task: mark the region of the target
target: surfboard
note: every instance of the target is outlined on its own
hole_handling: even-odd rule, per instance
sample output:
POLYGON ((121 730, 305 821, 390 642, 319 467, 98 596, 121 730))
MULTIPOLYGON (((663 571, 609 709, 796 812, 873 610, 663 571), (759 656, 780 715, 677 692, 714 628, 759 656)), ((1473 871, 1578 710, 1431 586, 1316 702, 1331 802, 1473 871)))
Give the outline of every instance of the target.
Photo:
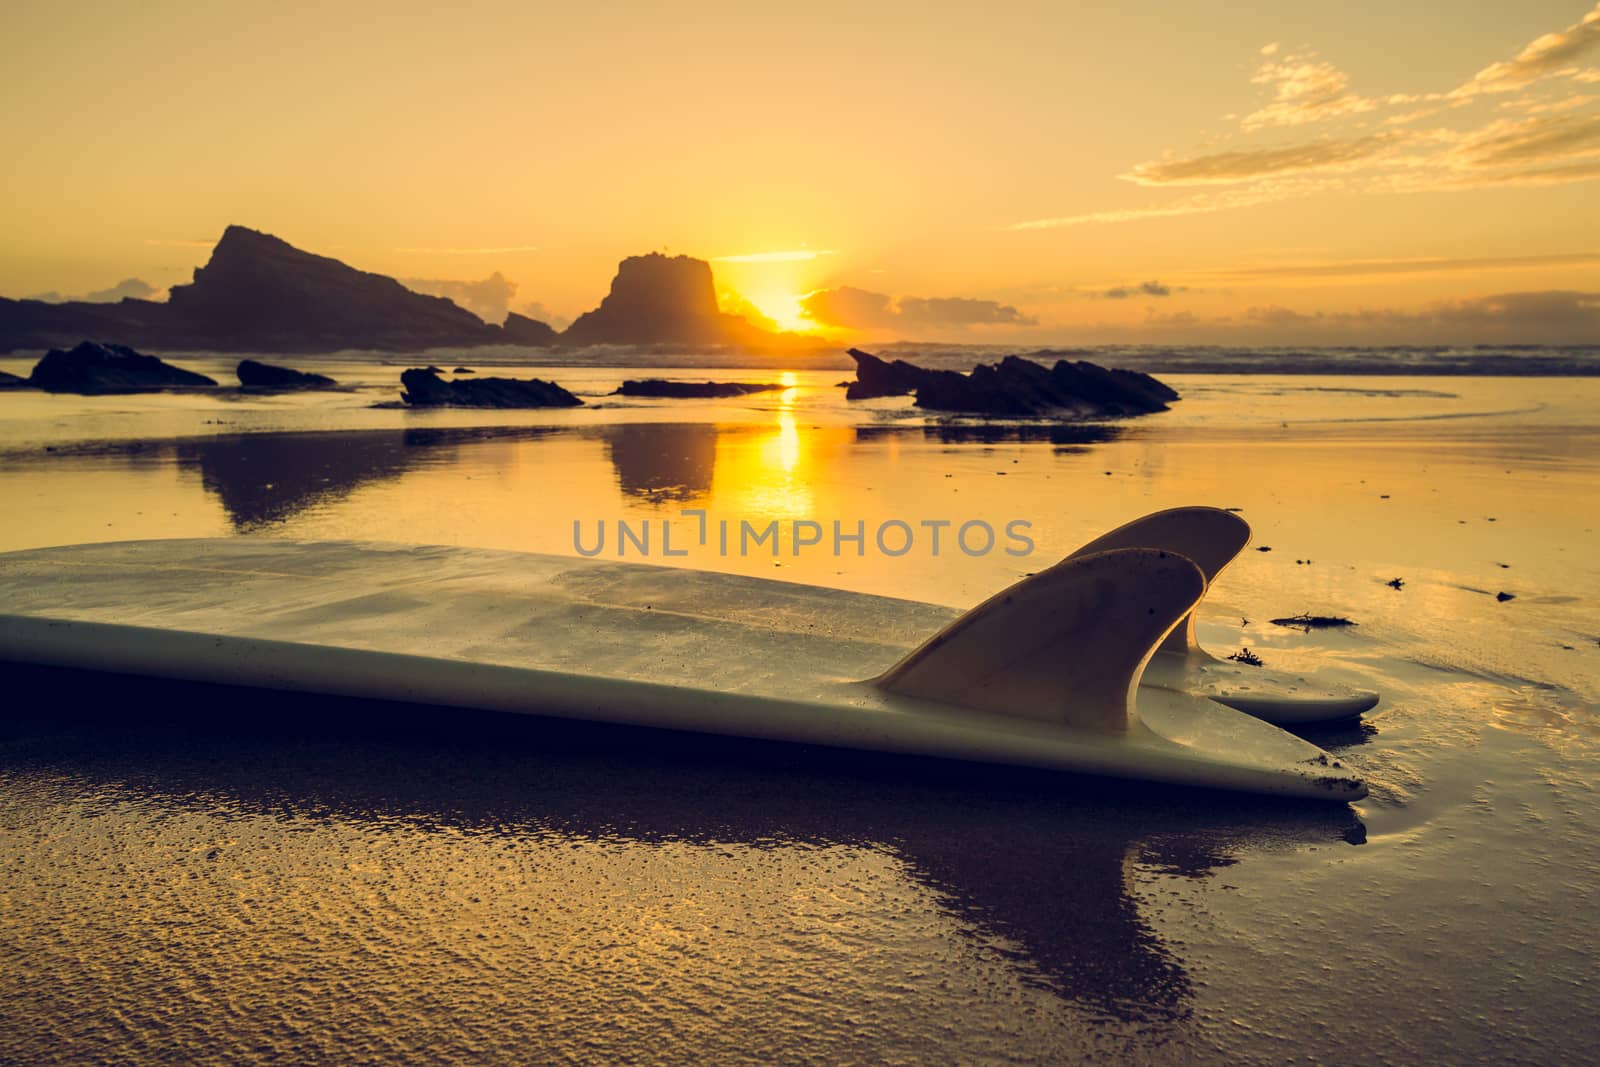
POLYGON ((1125 548, 1073 557, 1018 583, 963 615, 929 604, 754 578, 627 563, 466 548, 237 538, 84 545, 0 554, 0 660, 73 669, 527 714, 1341 801, 1366 795, 1360 776, 1300 738, 1214 701, 1137 683, 1151 654, 1204 594, 1205 575, 1192 560, 1159 549, 1125 548))
MULTIPOLYGON (((1379 694, 1339 684, 1313 674, 1300 674, 1218 658, 1205 650, 1196 638, 1194 612, 1190 612, 1162 643, 1141 678, 1144 685, 1180 690, 1209 698, 1272 723, 1292 725, 1341 720, 1358 716, 1377 705, 1379 694)), ((1162 549, 1193 559, 1204 575, 1208 588, 1249 543, 1251 532, 1247 522, 1234 513, 1210 507, 1180 507, 1140 517, 1088 543, 1072 555, 1087 555, 1116 548, 1137 547, 1162 549)))

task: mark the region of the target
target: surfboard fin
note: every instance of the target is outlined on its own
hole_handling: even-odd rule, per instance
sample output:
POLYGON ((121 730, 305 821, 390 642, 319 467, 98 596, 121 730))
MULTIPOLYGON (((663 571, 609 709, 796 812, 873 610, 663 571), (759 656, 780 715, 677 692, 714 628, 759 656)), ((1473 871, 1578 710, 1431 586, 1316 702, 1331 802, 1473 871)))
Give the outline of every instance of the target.
POLYGON ((873 682, 888 692, 980 710, 1114 732, 1128 731, 1136 719, 1134 697, 1143 668, 1167 634, 1191 611, 1205 591, 1205 575, 1193 561, 1173 553, 1142 546, 1073 556, 1010 587, 961 616, 873 682))
MULTIPOLYGON (((1236 514, 1214 507, 1190 506, 1159 511, 1134 520, 1099 537, 1072 553, 1072 558, 1120 548, 1154 548, 1178 554, 1191 560, 1201 569, 1208 587, 1249 542, 1251 534, 1248 524, 1236 514)), ((1182 653, 1197 648, 1194 615, 1192 609, 1162 642, 1161 651, 1182 653)))
MULTIPOLYGON (((1221 661, 1198 644, 1193 610, 1168 634, 1142 676, 1146 684, 1197 694, 1276 724, 1299 724, 1348 718, 1363 713, 1378 704, 1379 694, 1308 676, 1221 661)), ((1136 519, 1086 544, 1069 558, 1125 547, 1148 547, 1172 552, 1193 560, 1204 574, 1207 588, 1249 542, 1250 530, 1244 519, 1221 509, 1194 506, 1161 511, 1136 519)))

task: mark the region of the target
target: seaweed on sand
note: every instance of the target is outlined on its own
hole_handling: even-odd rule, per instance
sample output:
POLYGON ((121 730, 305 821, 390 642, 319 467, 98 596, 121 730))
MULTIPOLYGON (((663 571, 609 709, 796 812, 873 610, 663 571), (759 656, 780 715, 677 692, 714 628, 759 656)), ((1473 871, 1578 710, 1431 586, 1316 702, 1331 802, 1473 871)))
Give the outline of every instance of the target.
POLYGON ((1272 624, 1289 628, 1299 629, 1308 632, 1313 629, 1345 627, 1357 625, 1352 620, 1343 617, 1316 615, 1304 613, 1296 616, 1270 619, 1272 624))

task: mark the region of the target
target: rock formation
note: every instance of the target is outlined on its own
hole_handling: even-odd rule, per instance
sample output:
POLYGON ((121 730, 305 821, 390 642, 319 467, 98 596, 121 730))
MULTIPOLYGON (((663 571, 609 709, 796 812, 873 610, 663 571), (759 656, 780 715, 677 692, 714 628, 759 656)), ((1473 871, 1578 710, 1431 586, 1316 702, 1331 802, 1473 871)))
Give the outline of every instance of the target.
POLYGON ((332 387, 338 383, 333 379, 322 375, 261 363, 254 360, 246 359, 237 364, 236 373, 242 386, 272 389, 316 389, 332 387))
POLYGON ((557 344, 559 337, 557 331, 545 323, 511 311, 506 317, 500 328, 501 334, 500 343, 539 347, 545 347, 557 344))
POLYGON ((902 360, 889 362, 853 348, 849 353, 857 364, 858 379, 846 392, 849 399, 916 393, 915 405, 929 410, 998 416, 1104 417, 1137 415, 1166 410, 1168 401, 1179 399, 1176 392, 1153 377, 1138 372, 1105 368, 1087 361, 1058 361, 1052 368, 1012 355, 997 364, 979 365, 969 373, 926 369, 902 360))
POLYGON ((583 402, 556 383, 537 379, 521 380, 497 378, 475 378, 463 381, 447 381, 431 369, 412 368, 402 372, 402 398, 409 406, 424 407, 531 408, 580 406, 583 402))
POLYGON ((666 344, 758 346, 773 344, 779 336, 760 329, 741 317, 720 312, 709 263, 686 256, 670 257, 657 253, 626 258, 620 264, 608 294, 597 309, 582 314, 560 337, 566 344, 666 344))
POLYGON ((747 395, 753 393, 783 389, 783 385, 776 383, 681 382, 658 379, 626 380, 613 395, 683 399, 688 398, 720 398, 747 395))
POLYGON ((188 387, 210 387, 218 384, 209 377, 170 365, 153 356, 142 354, 126 346, 85 341, 68 351, 53 348, 36 364, 28 380, 31 385, 49 392, 87 394, 126 393, 188 387))
POLYGON ((847 353, 857 364, 857 379, 847 385, 846 399, 864 399, 887 396, 908 395, 916 391, 919 384, 931 373, 904 360, 887 361, 858 349, 852 348, 847 353))
POLYGON ((490 325, 447 299, 415 293, 388 276, 356 270, 337 260, 303 251, 274 236, 230 225, 190 284, 172 287, 167 303, 127 298, 115 304, 0 299, 0 351, 66 345, 86 336, 116 338, 120 343, 167 349, 242 352, 310 353, 359 348, 402 351, 444 346, 552 343, 555 331, 533 319, 512 315, 508 328, 490 325))

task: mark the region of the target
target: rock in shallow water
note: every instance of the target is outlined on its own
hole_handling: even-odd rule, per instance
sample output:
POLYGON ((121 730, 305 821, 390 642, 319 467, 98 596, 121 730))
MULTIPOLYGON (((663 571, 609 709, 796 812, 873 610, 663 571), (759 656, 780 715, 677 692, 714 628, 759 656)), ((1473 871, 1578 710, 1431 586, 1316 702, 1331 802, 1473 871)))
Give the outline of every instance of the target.
POLYGON ((614 395, 672 398, 717 398, 738 396, 785 388, 780 383, 679 382, 656 379, 626 380, 614 395))
POLYGON ((1011 355, 997 364, 978 365, 969 373, 921 368, 902 359, 890 362, 853 348, 848 353, 856 361, 858 378, 846 391, 848 400, 915 393, 917 407, 946 412, 1003 416, 1051 415, 1060 417, 1127 416, 1163 411, 1179 394, 1155 378, 1138 372, 1107 368, 1085 361, 1059 361, 1052 367, 1011 355))
POLYGON ((321 375, 262 363, 247 358, 238 364, 236 372, 242 386, 282 389, 310 389, 331 387, 337 384, 334 379, 321 375))
POLYGON ((433 369, 413 369, 402 372, 402 399, 409 405, 421 407, 537 408, 582 406, 583 401, 555 383, 538 379, 523 380, 496 378, 477 378, 465 381, 446 381, 433 369))
POLYGON ((49 392, 88 394, 141 392, 180 387, 209 387, 218 384, 209 377, 170 365, 153 356, 142 354, 126 346, 85 341, 68 351, 52 348, 33 369, 28 383, 49 392))

